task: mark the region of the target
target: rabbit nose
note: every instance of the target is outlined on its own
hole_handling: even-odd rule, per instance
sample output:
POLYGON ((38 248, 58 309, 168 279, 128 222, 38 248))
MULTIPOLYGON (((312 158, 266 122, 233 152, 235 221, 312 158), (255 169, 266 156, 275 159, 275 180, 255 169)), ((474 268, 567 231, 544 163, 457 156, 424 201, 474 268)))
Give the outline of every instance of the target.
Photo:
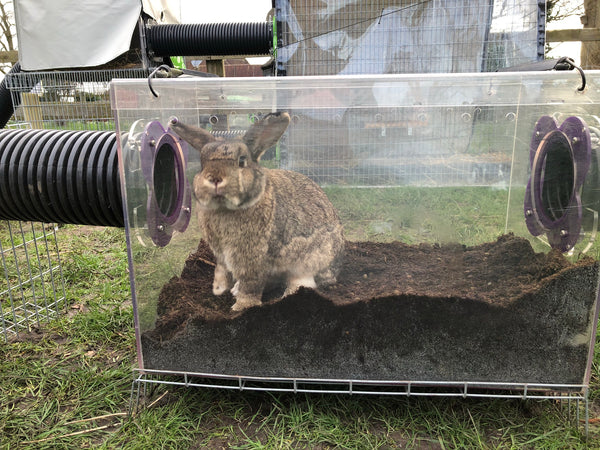
POLYGON ((211 185, 216 190, 225 186, 226 182, 222 176, 218 174, 217 174, 210 173, 205 176, 205 178, 209 185, 211 185))
POLYGON ((210 182, 216 185, 217 185, 223 181, 221 177, 219 176, 210 176, 209 179, 210 182))

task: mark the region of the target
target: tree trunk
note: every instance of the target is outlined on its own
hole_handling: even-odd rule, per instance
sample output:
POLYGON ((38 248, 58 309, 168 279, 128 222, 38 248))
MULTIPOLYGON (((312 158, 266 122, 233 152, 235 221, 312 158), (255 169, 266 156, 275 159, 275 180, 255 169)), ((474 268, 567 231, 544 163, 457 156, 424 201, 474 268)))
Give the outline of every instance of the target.
MULTIPOLYGON (((600 42, 596 41, 591 41, 587 42, 582 42, 581 51, 581 67, 584 69, 600 69, 600 42)), ((596 28, 600 27, 600 6, 598 0, 584 0, 585 15, 582 18, 584 28, 596 28)))

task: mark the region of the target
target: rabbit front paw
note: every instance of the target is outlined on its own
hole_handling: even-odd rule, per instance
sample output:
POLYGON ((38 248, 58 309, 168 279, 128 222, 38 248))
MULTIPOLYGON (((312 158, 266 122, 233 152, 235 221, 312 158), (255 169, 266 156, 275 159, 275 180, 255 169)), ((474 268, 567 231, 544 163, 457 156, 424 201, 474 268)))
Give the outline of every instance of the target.
POLYGON ((215 269, 214 277, 213 282, 213 293, 215 296, 219 296, 223 294, 230 289, 231 285, 231 281, 228 272, 222 265, 218 264, 215 269))
POLYGON ((219 296, 225 293, 229 288, 228 284, 226 280, 222 281, 217 281, 217 279, 215 279, 213 283, 213 293, 215 296, 219 296))
POLYGON ((287 285, 286 289, 283 295, 283 297, 296 293, 300 287, 304 287, 309 288, 316 289, 317 285, 313 276, 308 275, 303 277, 297 277, 289 279, 287 285))
POLYGON ((262 303, 260 297, 249 295, 237 294, 236 297, 236 303, 232 306, 231 310, 239 312, 254 306, 260 306, 262 303))
POLYGON ((231 289, 231 294, 235 297, 237 297, 240 291, 239 288, 240 283, 241 282, 237 281, 236 282, 232 288, 231 289))

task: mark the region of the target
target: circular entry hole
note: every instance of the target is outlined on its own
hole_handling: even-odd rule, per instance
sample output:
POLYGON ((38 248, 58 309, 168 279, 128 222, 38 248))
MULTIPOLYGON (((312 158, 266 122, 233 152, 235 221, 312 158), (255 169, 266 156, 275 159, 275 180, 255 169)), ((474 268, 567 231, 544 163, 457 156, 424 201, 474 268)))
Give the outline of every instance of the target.
POLYGON ((552 221, 556 221, 562 218, 567 212, 572 198, 575 180, 575 170, 572 151, 568 138, 565 134, 557 130, 551 133, 541 144, 547 146, 541 180, 541 191, 542 209, 545 215, 552 221))
POLYGON ((159 147, 156 153, 154 160, 153 175, 153 186, 155 198, 159 209, 162 215, 169 217, 173 215, 176 210, 179 191, 179 178, 174 151, 169 144, 164 144, 159 147))

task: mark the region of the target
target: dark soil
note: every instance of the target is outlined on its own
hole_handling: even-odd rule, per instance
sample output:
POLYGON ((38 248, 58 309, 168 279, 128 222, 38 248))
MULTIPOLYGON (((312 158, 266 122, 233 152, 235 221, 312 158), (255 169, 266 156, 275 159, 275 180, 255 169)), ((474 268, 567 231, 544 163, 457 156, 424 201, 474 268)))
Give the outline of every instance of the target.
POLYGON ((145 368, 231 375, 327 379, 459 381, 577 384, 583 383, 588 365, 588 352, 595 315, 599 263, 589 258, 571 264, 560 252, 535 253, 527 240, 506 234, 494 242, 473 247, 425 245, 410 246, 402 243, 347 242, 345 262, 336 285, 317 291, 306 288, 279 301, 283 288, 275 286, 264 294, 262 306, 237 313, 231 311, 234 300, 230 293, 217 298, 211 294, 214 266, 213 255, 204 241, 187 260, 181 275, 170 280, 160 294, 155 328, 141 335, 145 368))

